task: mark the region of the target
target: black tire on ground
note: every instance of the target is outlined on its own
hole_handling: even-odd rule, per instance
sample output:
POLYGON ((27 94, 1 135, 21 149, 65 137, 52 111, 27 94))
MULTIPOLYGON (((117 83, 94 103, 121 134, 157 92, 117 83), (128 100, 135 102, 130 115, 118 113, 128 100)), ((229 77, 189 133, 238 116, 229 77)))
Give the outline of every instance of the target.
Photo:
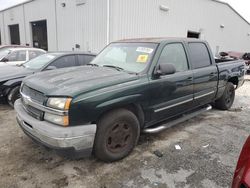
POLYGON ((228 82, 225 88, 225 90, 222 96, 216 101, 215 102, 215 107, 222 110, 226 110, 230 109, 234 101, 235 95, 235 88, 233 84, 234 83, 228 82))
POLYGON ((19 89, 20 91, 20 86, 15 86, 17 87, 12 88, 9 93, 7 97, 7 100, 10 106, 13 107, 14 107, 14 104, 16 100, 20 98, 20 94, 19 89))
POLYGON ((107 162, 111 162, 116 161, 122 159, 131 153, 133 149, 136 145, 138 141, 140 133, 140 127, 139 122, 137 118, 131 111, 124 109, 117 109, 112 111, 111 111, 104 115, 99 121, 97 125, 97 131, 95 139, 94 148, 94 153, 97 158, 103 161, 107 162))

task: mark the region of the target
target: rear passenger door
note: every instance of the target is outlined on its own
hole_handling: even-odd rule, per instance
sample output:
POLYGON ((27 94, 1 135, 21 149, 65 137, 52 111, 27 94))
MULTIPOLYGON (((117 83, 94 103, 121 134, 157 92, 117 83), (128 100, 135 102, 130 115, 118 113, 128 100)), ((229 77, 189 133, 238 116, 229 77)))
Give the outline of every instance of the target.
POLYGON ((188 43, 189 49, 189 56, 193 71, 194 83, 194 106, 198 106, 209 103, 213 100, 217 90, 218 73, 217 68, 213 63, 212 65, 212 58, 214 57, 211 57, 208 49, 206 44, 201 42, 190 42, 192 43, 188 43))
POLYGON ((53 62, 49 65, 47 66, 56 67, 57 69, 62 68, 77 66, 76 61, 76 56, 74 55, 68 55, 66 56, 60 57, 53 62))

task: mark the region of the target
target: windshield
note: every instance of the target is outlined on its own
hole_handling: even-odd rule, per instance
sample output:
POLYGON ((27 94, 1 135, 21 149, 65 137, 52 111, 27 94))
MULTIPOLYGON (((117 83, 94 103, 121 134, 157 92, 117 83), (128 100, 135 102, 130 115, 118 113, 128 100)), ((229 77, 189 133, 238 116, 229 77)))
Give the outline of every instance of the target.
POLYGON ((29 69, 35 69, 33 70, 41 69, 43 67, 52 60, 56 58, 57 56, 50 54, 45 54, 40 56, 39 56, 23 64, 23 66, 29 69))
POLYGON ((117 70, 122 70, 130 72, 138 73, 143 71, 151 61, 152 57, 157 46, 157 44, 153 43, 113 43, 106 47, 91 63, 91 64, 95 64, 100 66, 104 66, 112 68, 117 68, 117 70))
POLYGON ((0 60, 8 55, 11 51, 12 50, 6 49, 2 49, 4 50, 0 50, 0 60))

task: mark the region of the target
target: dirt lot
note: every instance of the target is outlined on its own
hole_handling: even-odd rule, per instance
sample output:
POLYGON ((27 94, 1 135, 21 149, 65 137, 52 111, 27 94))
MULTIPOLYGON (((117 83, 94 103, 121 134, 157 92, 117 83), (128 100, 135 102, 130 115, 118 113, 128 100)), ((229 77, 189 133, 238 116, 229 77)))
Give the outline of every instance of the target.
POLYGON ((133 187, 135 188, 140 187, 192 187, 205 187, 210 188, 217 187, 230 187, 234 170, 240 150, 250 131, 250 81, 247 81, 243 87, 238 90, 235 102, 233 108, 229 111, 223 111, 213 110, 199 116, 156 135, 142 135, 139 144, 131 155, 125 159, 119 162, 108 164, 98 161, 94 158, 77 160, 71 160, 58 155, 53 151, 44 148, 35 144, 20 130, 15 120, 15 112, 6 105, 0 105, 0 178, 0 187, 23 187, 27 188, 32 187, 98 187, 102 188, 133 187), (164 155, 160 158, 154 154, 155 150, 160 152, 164 155), (182 150, 176 150, 174 145, 179 145, 182 150))

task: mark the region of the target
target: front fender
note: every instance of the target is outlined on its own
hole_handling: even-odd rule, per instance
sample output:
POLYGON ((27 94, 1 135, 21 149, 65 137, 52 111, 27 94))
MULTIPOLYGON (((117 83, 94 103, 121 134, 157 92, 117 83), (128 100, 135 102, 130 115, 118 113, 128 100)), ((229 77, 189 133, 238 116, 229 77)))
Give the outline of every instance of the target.
POLYGON ((110 110, 115 109, 133 104, 140 105, 143 109, 147 109, 148 104, 150 99, 150 87, 148 81, 147 75, 144 75, 137 80, 120 84, 116 84, 109 87, 105 87, 97 90, 86 92, 73 98, 70 108, 69 113, 69 120, 71 125, 82 125, 86 123, 92 122, 96 122, 104 113, 110 110))
POLYGON ((4 86, 9 87, 14 87, 18 85, 21 85, 22 81, 24 78, 22 77, 23 78, 18 78, 9 80, 4 83, 4 86))
POLYGON ((70 124, 73 125, 82 125, 91 122, 96 122, 101 115, 106 112, 113 109, 118 108, 132 104, 139 104, 143 103, 144 99, 143 95, 141 94, 130 94, 132 95, 121 96, 117 95, 109 96, 101 96, 97 98, 93 98, 91 101, 90 99, 81 101, 82 102, 73 103, 70 108, 69 114, 70 118, 70 124))
POLYGON ((120 97, 106 101, 96 106, 97 110, 99 108, 107 108, 117 106, 122 106, 124 105, 138 102, 142 96, 141 94, 135 94, 131 95, 120 97))

